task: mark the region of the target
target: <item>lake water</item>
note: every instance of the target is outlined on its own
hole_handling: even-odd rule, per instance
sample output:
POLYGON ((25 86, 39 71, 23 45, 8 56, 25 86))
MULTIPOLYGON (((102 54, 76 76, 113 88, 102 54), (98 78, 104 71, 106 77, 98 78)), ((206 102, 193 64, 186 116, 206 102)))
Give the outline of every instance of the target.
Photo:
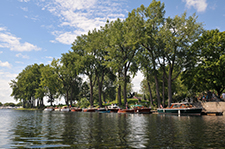
POLYGON ((79 148, 83 149, 90 148, 169 148, 225 148, 225 116, 177 116, 150 114, 136 114, 98 113, 58 112, 54 111, 50 112, 42 111, 27 111, 5 110, 0 110, 0 148, 79 148))

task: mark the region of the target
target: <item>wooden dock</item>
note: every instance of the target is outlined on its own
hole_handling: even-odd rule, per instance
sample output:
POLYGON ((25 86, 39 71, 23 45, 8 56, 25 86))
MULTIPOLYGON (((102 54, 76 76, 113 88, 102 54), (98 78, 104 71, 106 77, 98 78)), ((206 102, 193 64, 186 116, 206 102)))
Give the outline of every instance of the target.
POLYGON ((223 112, 203 112, 200 114, 204 115, 211 116, 222 116, 223 114, 223 112))

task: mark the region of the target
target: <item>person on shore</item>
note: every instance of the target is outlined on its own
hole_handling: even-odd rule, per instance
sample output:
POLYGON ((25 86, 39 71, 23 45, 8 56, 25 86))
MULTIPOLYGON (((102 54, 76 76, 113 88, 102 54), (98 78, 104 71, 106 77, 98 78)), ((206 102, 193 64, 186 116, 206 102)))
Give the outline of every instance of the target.
POLYGON ((202 100, 202 101, 206 101, 206 97, 203 93, 202 100))
POLYGON ((222 99, 225 100, 225 92, 223 92, 222 95, 222 99))
POLYGON ((207 96, 206 100, 209 101, 211 100, 212 96, 212 92, 210 90, 207 92, 207 96))
POLYGON ((212 99, 210 100, 216 100, 216 96, 214 90, 212 94, 212 99))

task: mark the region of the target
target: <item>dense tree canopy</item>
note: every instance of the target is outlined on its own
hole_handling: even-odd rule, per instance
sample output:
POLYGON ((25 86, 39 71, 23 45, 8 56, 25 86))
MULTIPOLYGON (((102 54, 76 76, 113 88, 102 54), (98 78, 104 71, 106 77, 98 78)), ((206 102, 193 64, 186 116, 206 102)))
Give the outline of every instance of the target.
POLYGON ((165 17, 164 3, 159 1, 153 0, 147 8, 143 5, 129 13, 127 18, 123 20, 119 19, 112 21, 107 21, 104 27, 90 31, 84 35, 77 36, 73 43, 70 51, 63 53, 61 58, 57 60, 53 59, 51 65, 36 64, 27 66, 17 77, 16 79, 11 81, 10 85, 13 91, 12 96, 17 100, 19 100, 31 107, 34 105, 34 101, 37 100, 37 105, 43 105, 43 100, 45 96, 51 104, 55 99, 63 96, 67 105, 73 105, 75 100, 79 102, 81 99, 86 105, 87 99, 92 107, 96 103, 102 107, 102 98, 104 102, 113 100, 117 97, 120 106, 123 98, 123 104, 127 103, 127 89, 130 92, 132 78, 140 69, 143 73, 145 78, 142 84, 144 94, 148 94, 151 104, 153 104, 153 98, 157 98, 156 103, 158 107, 167 100, 168 105, 187 94, 187 88, 200 92, 211 89, 215 90, 220 94, 225 88, 224 72, 225 56, 224 50, 225 42, 225 33, 215 30, 203 32, 202 24, 197 22, 197 15, 188 16, 185 12, 181 16, 169 17, 165 17), (186 86, 182 85, 180 73, 181 75, 186 86), (81 76, 87 76, 87 80, 82 80, 81 76), (165 95, 166 90, 168 94, 165 95))
POLYGON ((225 32, 220 32, 217 29, 215 30, 206 31, 202 34, 201 38, 192 45, 192 50, 197 53, 196 54, 196 58, 194 64, 189 67, 184 73, 183 75, 183 79, 186 85, 190 88, 192 88, 197 91, 206 91, 212 89, 217 91, 218 95, 222 95, 221 94, 225 88, 225 64, 225 32))

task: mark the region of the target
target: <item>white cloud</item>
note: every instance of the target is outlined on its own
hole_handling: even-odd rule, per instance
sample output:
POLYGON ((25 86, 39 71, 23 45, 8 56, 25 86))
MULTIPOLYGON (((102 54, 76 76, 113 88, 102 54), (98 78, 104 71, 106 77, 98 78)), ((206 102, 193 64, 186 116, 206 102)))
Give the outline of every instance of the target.
POLYGON ((90 30, 97 28, 97 29, 105 25, 107 19, 112 20, 114 20, 119 17, 119 18, 124 19, 125 15, 124 16, 124 11, 127 12, 122 5, 123 5, 123 3, 109 0, 105 1, 106 0, 75 0, 77 1, 71 0, 57 0, 53 1, 50 1, 41 3, 40 1, 39 5, 42 6, 42 10, 47 10, 51 13, 59 18, 59 22, 58 27, 61 28, 54 31, 51 33, 55 36, 55 40, 50 40, 50 42, 55 43, 56 41, 65 44, 70 44, 75 40, 76 36, 78 36, 82 34, 85 34, 90 30), (70 32, 67 30, 69 27, 69 30, 75 30, 74 32, 70 32))
POLYGON ((6 31, 6 28, 2 27, 0 27, 0 31, 6 31))
POLYGON ((11 64, 8 63, 10 62, 5 61, 7 62, 4 62, 0 61, 0 66, 2 67, 6 67, 11 68, 11 64))
POLYGON ((15 102, 15 99, 14 101, 13 97, 10 96, 12 92, 12 91, 9 84, 11 81, 9 80, 15 79, 17 75, 18 74, 12 74, 8 72, 1 72, 0 70, 0 83, 1 81, 0 86, 0 102, 4 103, 9 102, 15 102))
POLYGON ((16 57, 21 57, 25 59, 29 59, 29 56, 25 55, 23 55, 20 53, 16 54, 16 57))
POLYGON ((54 59, 53 58, 52 56, 46 56, 46 58, 50 59, 54 59))
POLYGON ((25 62, 17 61, 14 63, 21 64, 25 64, 23 63, 25 62))
POLYGON ((28 11, 28 8, 26 7, 22 7, 20 8, 24 11, 28 11))
POLYGON ((17 0, 20 2, 29 2, 31 0, 17 0))
POLYGON ((145 78, 144 77, 143 75, 139 70, 136 75, 132 80, 133 88, 132 86, 133 92, 140 92, 141 87, 140 86, 141 81, 145 78))
POLYGON ((196 11, 198 12, 204 12, 206 9, 208 4, 207 4, 206 0, 182 0, 186 2, 186 7, 189 8, 193 7, 198 10, 196 11))
POLYGON ((72 44, 72 43, 76 37, 77 35, 73 33, 69 32, 65 32, 65 33, 60 34, 57 36, 56 37, 56 41, 60 42, 64 44, 69 44, 67 45, 71 44, 72 44))
POLYGON ((0 51, 0 54, 4 53, 2 52, 4 51, 0 51))
POLYGON ((26 51, 31 51, 33 50, 37 51, 42 49, 38 47, 37 46, 27 42, 22 43, 20 42, 21 38, 16 37, 16 36, 11 34, 11 33, 8 32, 7 33, 5 28, 0 28, 0 48, 8 48, 12 51, 21 51, 19 52, 26 51))

